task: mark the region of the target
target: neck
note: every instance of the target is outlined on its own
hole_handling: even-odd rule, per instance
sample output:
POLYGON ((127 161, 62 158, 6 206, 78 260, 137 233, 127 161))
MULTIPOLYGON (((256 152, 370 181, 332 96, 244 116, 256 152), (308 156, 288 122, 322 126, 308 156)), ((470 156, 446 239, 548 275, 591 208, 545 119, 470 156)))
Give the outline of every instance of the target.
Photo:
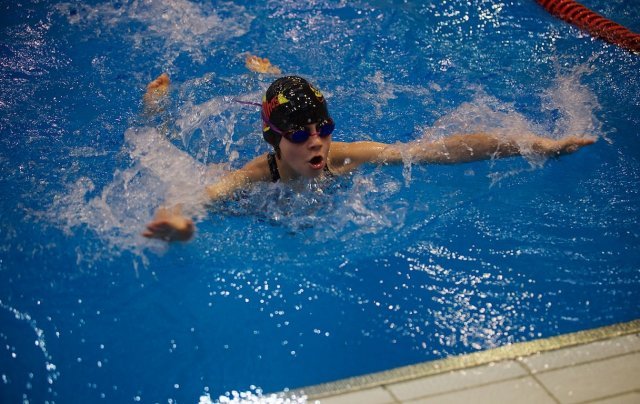
POLYGON ((284 182, 295 180, 302 177, 296 172, 284 161, 276 155, 276 164, 278 168, 278 171, 280 175, 280 180, 284 182))

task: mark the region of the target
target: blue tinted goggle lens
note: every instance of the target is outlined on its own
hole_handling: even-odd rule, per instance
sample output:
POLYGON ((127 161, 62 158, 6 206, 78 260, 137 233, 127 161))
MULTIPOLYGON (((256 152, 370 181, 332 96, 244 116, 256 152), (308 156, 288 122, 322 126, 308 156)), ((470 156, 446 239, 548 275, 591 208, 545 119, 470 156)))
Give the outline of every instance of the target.
MULTIPOLYGON (((288 133, 283 134, 288 140, 294 143, 303 143, 307 141, 310 136, 309 130, 305 129, 301 129, 296 131, 288 133)), ((335 124, 331 121, 327 121, 318 126, 319 137, 324 137, 328 136, 332 133, 335 128, 335 124)))

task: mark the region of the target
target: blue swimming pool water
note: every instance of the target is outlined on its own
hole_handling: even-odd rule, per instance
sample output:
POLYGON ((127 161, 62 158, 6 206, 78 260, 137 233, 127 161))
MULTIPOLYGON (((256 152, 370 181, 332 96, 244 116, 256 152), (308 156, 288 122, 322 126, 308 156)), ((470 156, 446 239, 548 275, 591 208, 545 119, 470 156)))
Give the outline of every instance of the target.
MULTIPOLYGON (((633 319, 640 313, 639 238, 640 110, 639 57, 590 37, 550 16, 532 1, 409 2, 395 1, 290 1, 268 2, 18 1, 2 5, 0 16, 0 209, 0 397, 2 402, 194 402, 240 391, 276 391, 633 319), (597 134, 598 143, 573 155, 546 161, 535 156, 454 166, 369 167, 335 182, 296 189, 267 184, 248 191, 241 200, 200 208, 197 189, 229 167, 238 167, 265 148, 260 136, 257 111, 232 99, 257 100, 274 77, 249 72, 243 64, 247 52, 268 58, 284 72, 307 76, 324 91, 337 126, 335 140, 409 141, 483 129, 497 133, 532 132, 555 138, 566 134, 597 134), (138 236, 158 204, 179 201, 198 218, 197 238, 188 244, 164 245, 138 236), (162 117, 143 117, 141 99, 146 83, 165 70, 175 83, 162 117)), ((638 32, 638 1, 593 1, 583 3, 638 32)))

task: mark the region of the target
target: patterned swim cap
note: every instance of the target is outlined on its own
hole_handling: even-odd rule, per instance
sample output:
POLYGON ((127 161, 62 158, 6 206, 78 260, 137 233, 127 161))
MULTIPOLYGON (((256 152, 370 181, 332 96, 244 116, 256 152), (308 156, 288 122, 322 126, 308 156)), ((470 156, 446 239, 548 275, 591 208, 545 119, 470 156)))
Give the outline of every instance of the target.
POLYGON ((281 136, 272 127, 282 132, 296 130, 310 123, 319 123, 330 119, 326 102, 321 92, 300 76, 287 76, 278 79, 271 84, 262 100, 263 135, 264 139, 275 147, 279 144, 281 136))

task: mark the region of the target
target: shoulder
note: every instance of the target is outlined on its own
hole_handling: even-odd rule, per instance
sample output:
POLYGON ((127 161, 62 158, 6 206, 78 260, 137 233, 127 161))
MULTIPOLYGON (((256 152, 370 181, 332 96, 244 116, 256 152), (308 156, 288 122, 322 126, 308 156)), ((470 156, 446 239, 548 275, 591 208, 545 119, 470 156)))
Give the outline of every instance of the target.
POLYGON ((268 152, 258 156, 248 162, 241 168, 236 171, 237 174, 242 176, 251 181, 264 181, 270 179, 270 172, 268 160, 268 152))

